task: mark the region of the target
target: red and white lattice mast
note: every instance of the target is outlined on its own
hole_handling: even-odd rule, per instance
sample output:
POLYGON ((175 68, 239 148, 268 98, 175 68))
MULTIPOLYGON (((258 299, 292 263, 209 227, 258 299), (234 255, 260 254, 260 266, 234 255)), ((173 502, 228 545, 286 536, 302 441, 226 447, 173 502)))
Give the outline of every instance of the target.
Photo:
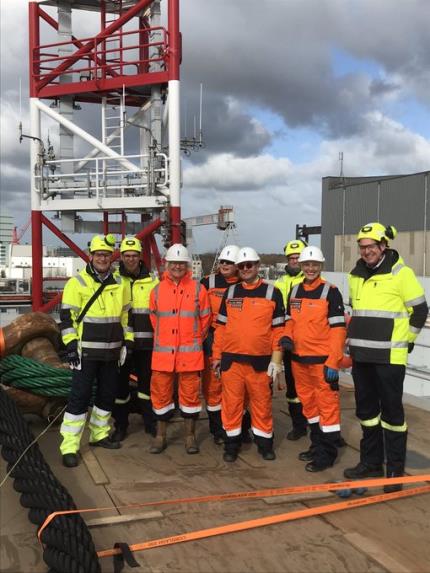
POLYGON ((29 4, 30 96, 31 177, 33 288, 33 310, 48 310, 58 303, 58 297, 45 305, 43 295, 42 230, 45 225, 85 260, 86 255, 69 236, 75 233, 102 233, 135 234, 143 241, 145 261, 149 264, 151 252, 157 262, 159 257, 154 232, 161 233, 165 244, 181 242, 180 223, 180 70, 181 48, 179 25, 179 0, 46 0, 29 4), (43 124, 47 120, 59 125, 59 149, 44 146, 42 138, 43 124), (96 28, 94 35, 84 38, 71 24, 85 21, 85 26, 92 22, 96 28), (138 130, 139 150, 131 153, 129 133, 138 130), (167 5, 167 29, 161 26, 161 4, 167 5), (55 212, 60 222, 58 227, 43 212, 55 212))

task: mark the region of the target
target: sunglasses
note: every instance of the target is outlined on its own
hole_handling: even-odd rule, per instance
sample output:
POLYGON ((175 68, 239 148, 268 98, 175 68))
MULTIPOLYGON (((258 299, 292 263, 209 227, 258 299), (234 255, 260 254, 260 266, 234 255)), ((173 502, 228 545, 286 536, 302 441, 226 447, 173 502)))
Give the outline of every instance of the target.
POLYGON ((221 260, 219 260, 219 264, 222 265, 234 265, 235 263, 231 261, 223 259, 221 260))
POLYGON ((252 262, 242 262, 244 263, 240 263, 236 266, 240 269, 239 270, 249 269, 248 270, 253 268, 254 267, 256 263, 252 262))

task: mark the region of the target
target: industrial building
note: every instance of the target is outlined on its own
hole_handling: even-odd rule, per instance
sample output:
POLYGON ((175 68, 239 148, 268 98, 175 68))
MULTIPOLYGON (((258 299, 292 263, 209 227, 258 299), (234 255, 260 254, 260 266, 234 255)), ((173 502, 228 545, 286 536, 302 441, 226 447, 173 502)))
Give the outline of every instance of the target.
POLYGON ((361 177, 324 177, 322 183, 322 208, 321 219, 322 229, 321 244, 326 260, 325 266, 327 271, 346 272, 352 269, 359 256, 356 240, 356 234, 360 227, 369 222, 379 221, 388 225, 394 225, 399 232, 393 244, 408 265, 412 267, 418 276, 430 276, 430 205, 429 201, 430 171, 404 175, 361 177))

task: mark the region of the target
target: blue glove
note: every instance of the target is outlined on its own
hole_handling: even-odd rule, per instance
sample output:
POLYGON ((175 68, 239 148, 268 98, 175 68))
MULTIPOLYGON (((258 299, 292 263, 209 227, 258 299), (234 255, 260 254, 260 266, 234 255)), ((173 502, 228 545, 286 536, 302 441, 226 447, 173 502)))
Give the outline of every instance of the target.
POLYGON ((291 338, 286 336, 284 336, 279 340, 279 344, 282 350, 285 352, 285 351, 292 352, 294 344, 291 338))
POLYGON ((331 390, 336 391, 340 390, 339 389, 339 385, 338 383, 339 379, 339 375, 338 370, 325 366, 324 367, 324 376, 325 380, 330 386, 331 390))
POLYGON ((67 355, 67 360, 71 368, 78 368, 80 365, 80 357, 78 351, 78 345, 77 340, 74 340, 69 343, 68 343, 66 347, 67 355))

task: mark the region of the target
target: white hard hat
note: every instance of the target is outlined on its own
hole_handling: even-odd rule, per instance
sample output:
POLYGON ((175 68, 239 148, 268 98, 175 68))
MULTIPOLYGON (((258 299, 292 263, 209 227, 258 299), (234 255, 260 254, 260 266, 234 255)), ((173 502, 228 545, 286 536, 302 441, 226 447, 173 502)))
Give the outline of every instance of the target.
POLYGON ((240 250, 239 246, 233 245, 226 245, 222 250, 219 255, 218 260, 225 260, 230 261, 234 263, 236 263, 237 257, 240 250))
POLYGON ((236 264, 239 264, 243 262, 256 262, 260 261, 260 258, 258 254, 253 248, 249 247, 244 247, 239 250, 238 255, 236 260, 236 264))
POLYGON ((298 261, 301 263, 310 261, 314 261, 324 263, 325 259, 321 250, 321 249, 315 246, 306 246, 300 254, 298 261))
POLYGON ((190 262, 190 258, 187 248, 181 244, 177 243, 171 246, 167 251, 164 259, 168 262, 190 262))

